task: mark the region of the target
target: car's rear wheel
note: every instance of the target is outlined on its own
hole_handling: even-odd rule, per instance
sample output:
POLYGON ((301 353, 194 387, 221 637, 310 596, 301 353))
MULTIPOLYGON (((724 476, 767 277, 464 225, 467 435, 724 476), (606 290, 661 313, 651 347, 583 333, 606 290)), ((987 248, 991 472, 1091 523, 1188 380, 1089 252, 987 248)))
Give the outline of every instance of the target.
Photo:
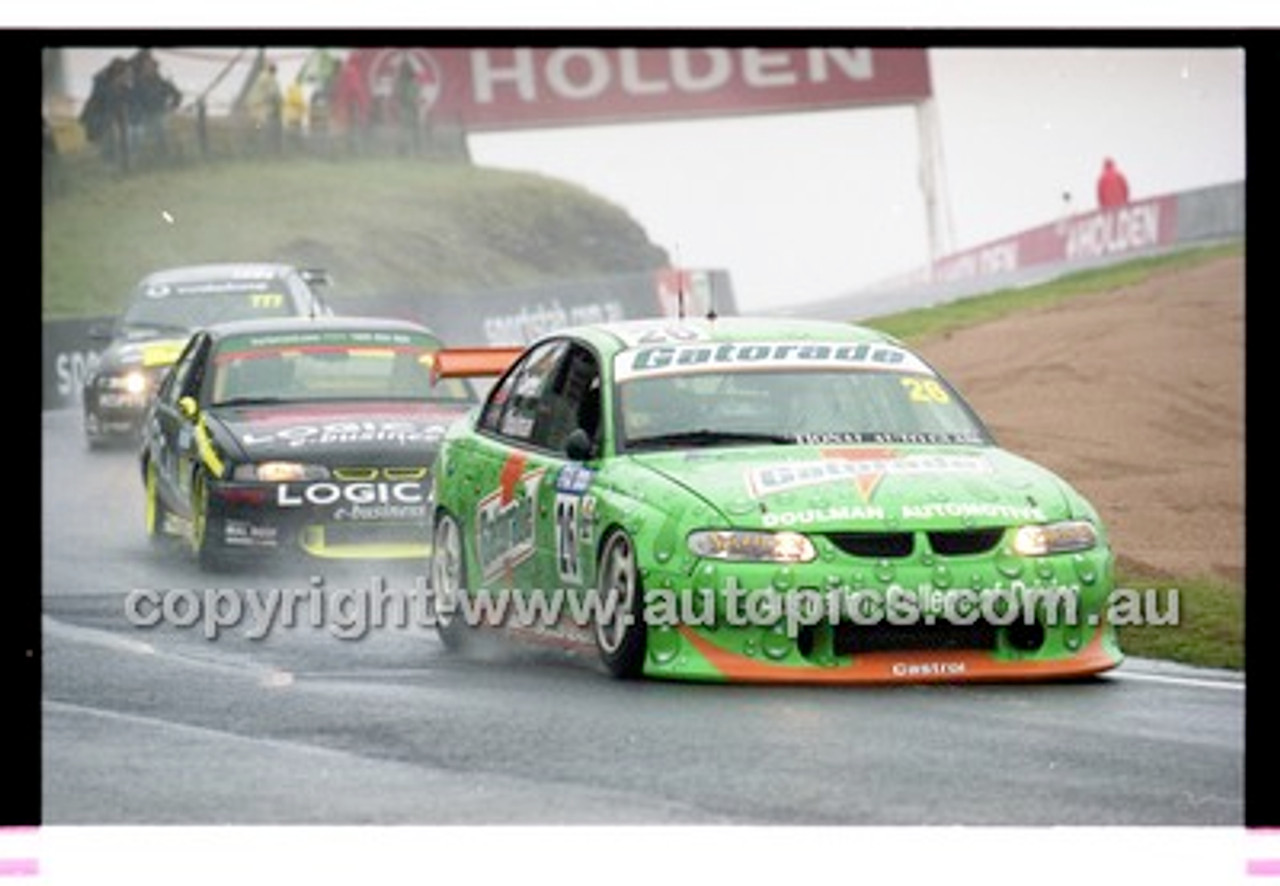
POLYGON ((145 470, 145 508, 144 515, 146 532, 150 541, 154 543, 162 542, 166 536, 165 526, 168 520, 168 509, 164 504, 159 490, 158 471, 154 462, 148 458, 145 470))
POLYGON ((612 676, 627 679, 641 676, 645 657, 647 632, 643 617, 643 592, 634 543, 626 533, 620 530, 610 535, 605 543, 600 560, 598 588, 599 596, 594 629, 596 643, 601 661, 612 676))
POLYGON ((192 481, 191 506, 190 539, 192 550, 201 568, 211 571, 216 571, 226 566, 225 554, 220 547, 217 539, 219 527, 218 518, 212 515, 209 498, 208 475, 202 470, 198 470, 192 481))
POLYGON ((433 536, 430 570, 431 588, 435 606, 435 625, 438 636, 445 647, 452 651, 461 651, 469 641, 472 629, 460 608, 462 598, 468 593, 464 542, 459 522, 450 514, 444 511, 436 520, 433 536))

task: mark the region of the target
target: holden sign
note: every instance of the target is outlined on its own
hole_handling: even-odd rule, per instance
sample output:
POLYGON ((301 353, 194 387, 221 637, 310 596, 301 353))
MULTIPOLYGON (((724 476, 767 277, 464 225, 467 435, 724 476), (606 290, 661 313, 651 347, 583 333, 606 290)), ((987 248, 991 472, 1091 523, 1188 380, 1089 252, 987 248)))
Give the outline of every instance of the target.
POLYGON ((604 47, 425 48, 357 49, 353 54, 374 95, 391 96, 400 64, 407 59, 415 71, 425 104, 434 116, 453 121, 472 131, 802 111, 864 105, 918 103, 932 95, 927 55, 924 49, 849 48, 845 47, 765 48, 676 47, 663 49, 604 47))

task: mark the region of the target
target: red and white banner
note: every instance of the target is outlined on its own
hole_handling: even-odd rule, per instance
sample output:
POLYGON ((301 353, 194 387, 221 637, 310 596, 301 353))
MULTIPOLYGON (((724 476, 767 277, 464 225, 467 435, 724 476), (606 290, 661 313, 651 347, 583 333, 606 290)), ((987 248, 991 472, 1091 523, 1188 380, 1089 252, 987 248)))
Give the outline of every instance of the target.
POLYGON ((497 130, 806 111, 867 105, 916 103, 932 95, 928 58, 925 49, 847 48, 843 47, 759 48, 676 47, 670 48, 567 47, 439 48, 356 49, 349 60, 363 71, 372 96, 389 95, 392 75, 404 58, 413 66, 422 91, 426 119, 454 122, 471 131, 497 130))
POLYGON ((1085 262, 1126 253, 1138 253, 1174 244, 1177 238, 1177 196, 1169 195, 1136 202, 1116 209, 1103 210, 1075 216, 946 257, 934 263, 932 270, 932 282, 943 283, 981 277, 993 277, 1026 269, 1033 266, 1085 262))

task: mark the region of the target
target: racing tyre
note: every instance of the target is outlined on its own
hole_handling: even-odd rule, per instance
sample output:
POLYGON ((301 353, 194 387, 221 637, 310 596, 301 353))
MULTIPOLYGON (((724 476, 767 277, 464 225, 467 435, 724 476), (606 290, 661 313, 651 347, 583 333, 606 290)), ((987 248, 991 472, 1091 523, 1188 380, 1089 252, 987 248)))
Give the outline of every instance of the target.
POLYGON ((594 630, 596 643, 601 661, 610 674, 616 678, 629 679, 641 676, 645 659, 647 630, 643 617, 643 594, 634 545, 626 532, 618 531, 608 537, 600 561, 598 589, 601 609, 597 610, 594 630))
POLYGON ((458 610, 461 599, 467 592, 465 549, 461 529, 456 519, 450 513, 441 513, 434 527, 430 569, 431 587, 433 596, 436 632, 444 646, 451 651, 462 651, 471 639, 471 628, 458 610))
POLYGON ((211 515, 210 510, 207 475, 203 470, 197 471, 192 483, 190 537, 192 550, 201 568, 210 571, 219 571, 226 566, 226 555, 218 546, 219 525, 218 518, 211 515))
POLYGON ((159 492, 158 481, 158 473, 154 461, 148 459, 145 470, 145 508, 144 515, 146 532, 149 540, 154 544, 162 543, 166 537, 165 528, 169 511, 163 502, 159 492))
POLYGON ((106 442, 102 434, 99 419, 86 408, 83 418, 83 424, 86 448, 92 452, 100 451, 106 447, 106 442))

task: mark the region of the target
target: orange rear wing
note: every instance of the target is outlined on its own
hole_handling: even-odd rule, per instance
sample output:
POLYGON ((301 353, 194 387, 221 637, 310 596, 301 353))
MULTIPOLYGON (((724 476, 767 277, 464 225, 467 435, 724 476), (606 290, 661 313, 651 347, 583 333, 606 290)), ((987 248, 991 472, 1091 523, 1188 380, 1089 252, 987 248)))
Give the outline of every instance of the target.
POLYGON ((510 347, 474 347, 446 348, 433 353, 432 374, 433 383, 442 378, 463 378, 497 376, 503 373, 525 350, 521 345, 510 347))

